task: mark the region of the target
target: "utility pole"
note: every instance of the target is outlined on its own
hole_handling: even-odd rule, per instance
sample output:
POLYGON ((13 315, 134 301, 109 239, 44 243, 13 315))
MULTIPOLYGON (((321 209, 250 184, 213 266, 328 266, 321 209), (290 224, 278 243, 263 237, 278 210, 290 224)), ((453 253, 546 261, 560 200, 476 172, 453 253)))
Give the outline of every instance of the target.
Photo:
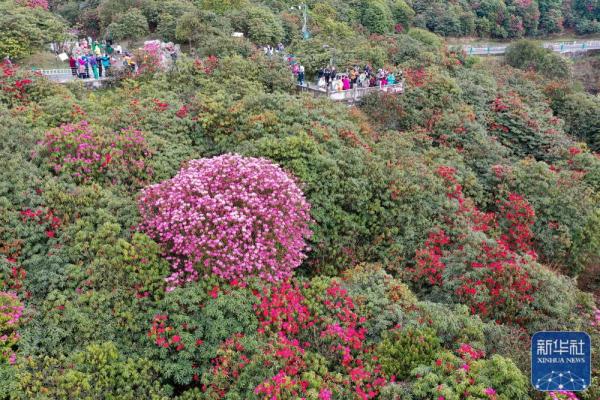
POLYGON ((291 11, 297 9, 303 13, 303 24, 302 29, 303 39, 306 40, 310 38, 310 33, 308 29, 308 8, 307 4, 299 4, 301 5, 289 7, 291 11))

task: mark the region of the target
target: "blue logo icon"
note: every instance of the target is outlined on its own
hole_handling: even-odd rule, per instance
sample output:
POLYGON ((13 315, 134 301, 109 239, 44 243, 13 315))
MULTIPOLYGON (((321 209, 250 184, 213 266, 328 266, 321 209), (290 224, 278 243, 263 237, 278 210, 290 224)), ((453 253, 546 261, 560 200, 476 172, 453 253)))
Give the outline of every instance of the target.
POLYGON ((591 382, 591 343, 590 336, 584 332, 538 332, 533 335, 531 343, 531 381, 536 390, 543 391, 582 391, 587 389, 591 382))

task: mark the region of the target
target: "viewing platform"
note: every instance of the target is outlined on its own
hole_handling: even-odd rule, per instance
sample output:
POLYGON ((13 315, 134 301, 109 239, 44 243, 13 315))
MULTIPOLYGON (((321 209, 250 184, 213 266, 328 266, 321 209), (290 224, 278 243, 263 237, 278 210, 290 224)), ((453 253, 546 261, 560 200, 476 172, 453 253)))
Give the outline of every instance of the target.
POLYGON ((328 97, 330 100, 339 102, 354 103, 359 102, 364 97, 369 94, 379 92, 398 94, 402 94, 404 91, 404 81, 393 85, 369 87, 356 87, 348 90, 340 91, 322 88, 312 84, 300 85, 296 86, 298 92, 309 93, 316 97, 328 97))
POLYGON ((96 79, 92 77, 91 78, 83 79, 73 75, 71 69, 49 69, 45 70, 36 70, 35 72, 40 73, 47 78, 52 81, 63 84, 76 81, 81 81, 85 86, 93 88, 98 88, 102 87, 104 82, 113 80, 115 78, 109 77, 103 77, 96 79))

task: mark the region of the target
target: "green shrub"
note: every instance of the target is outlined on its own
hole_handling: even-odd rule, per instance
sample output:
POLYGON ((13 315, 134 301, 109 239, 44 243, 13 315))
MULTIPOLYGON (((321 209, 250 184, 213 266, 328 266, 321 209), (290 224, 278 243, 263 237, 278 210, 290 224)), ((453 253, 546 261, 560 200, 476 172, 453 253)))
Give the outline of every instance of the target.
POLYGON ((24 359, 17 366, 16 376, 18 388, 16 392, 11 393, 12 399, 75 398, 95 398, 100 392, 105 399, 126 399, 133 400, 141 398, 159 400, 168 399, 169 391, 161 387, 157 380, 157 366, 142 358, 129 358, 122 356, 112 342, 103 342, 86 346, 85 350, 66 356, 60 356, 56 358, 35 356, 24 359))
POLYGON ((66 27, 64 21, 56 15, 40 7, 31 8, 22 6, 17 6, 11 1, 2 1, 0 4, 0 56, 3 58, 7 56, 17 59, 25 57, 42 48, 44 44, 53 41, 61 41, 65 36, 66 27))
POLYGON ((392 14, 386 3, 380 0, 363 0, 361 22, 371 33, 382 34, 390 32, 392 28, 392 14))
POLYGON ((400 328, 387 332, 377 346, 375 353, 385 373, 390 376, 393 375, 402 380, 408 378, 412 370, 421 365, 426 365, 432 362, 436 354, 440 348, 440 344, 435 331, 429 328, 416 329, 410 328, 400 328))
POLYGON ((514 67, 526 70, 533 69, 545 76, 554 79, 567 79, 571 77, 571 66, 569 60, 564 57, 553 52, 552 50, 543 48, 539 43, 527 40, 523 40, 510 45, 507 49, 505 56, 506 62, 510 65, 514 67))
POLYGON ((119 19, 111 23, 107 28, 111 33, 115 39, 119 40, 128 39, 137 39, 143 37, 149 33, 149 29, 147 19, 138 8, 131 8, 130 10, 121 15, 119 19))
POLYGON ((253 42, 259 45, 264 45, 271 44, 272 46, 280 42, 284 36, 284 31, 280 21, 268 8, 260 7, 251 7, 243 11, 241 28, 253 42))

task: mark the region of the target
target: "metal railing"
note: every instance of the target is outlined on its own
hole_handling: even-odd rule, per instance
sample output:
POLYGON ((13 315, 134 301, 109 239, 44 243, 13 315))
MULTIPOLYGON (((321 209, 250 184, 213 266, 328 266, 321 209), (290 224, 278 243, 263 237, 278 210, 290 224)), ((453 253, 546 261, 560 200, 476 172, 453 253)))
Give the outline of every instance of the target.
MULTIPOLYGON (((600 41, 590 41, 581 43, 571 42, 547 43, 542 44, 544 48, 547 48, 555 52, 564 53, 568 53, 583 52, 593 50, 600 50, 600 41)), ((505 53, 509 45, 502 45, 498 46, 482 46, 478 47, 470 46, 463 46, 463 48, 468 55, 496 55, 505 53)))
POLYGON ((71 69, 48 69, 44 70, 37 70, 33 72, 39 73, 51 80, 55 82, 61 83, 65 83, 74 80, 78 79, 87 82, 93 82, 100 81, 108 79, 107 77, 101 77, 97 79, 92 76, 84 79, 77 76, 73 74, 71 69))
POLYGON ((307 92, 316 97, 327 97, 334 101, 354 102, 359 100, 369 94, 377 92, 400 94, 404 92, 404 82, 399 82, 399 83, 392 85, 369 87, 355 87, 352 89, 340 91, 332 90, 325 90, 327 89, 308 85, 297 85, 297 89, 301 92, 307 92))

